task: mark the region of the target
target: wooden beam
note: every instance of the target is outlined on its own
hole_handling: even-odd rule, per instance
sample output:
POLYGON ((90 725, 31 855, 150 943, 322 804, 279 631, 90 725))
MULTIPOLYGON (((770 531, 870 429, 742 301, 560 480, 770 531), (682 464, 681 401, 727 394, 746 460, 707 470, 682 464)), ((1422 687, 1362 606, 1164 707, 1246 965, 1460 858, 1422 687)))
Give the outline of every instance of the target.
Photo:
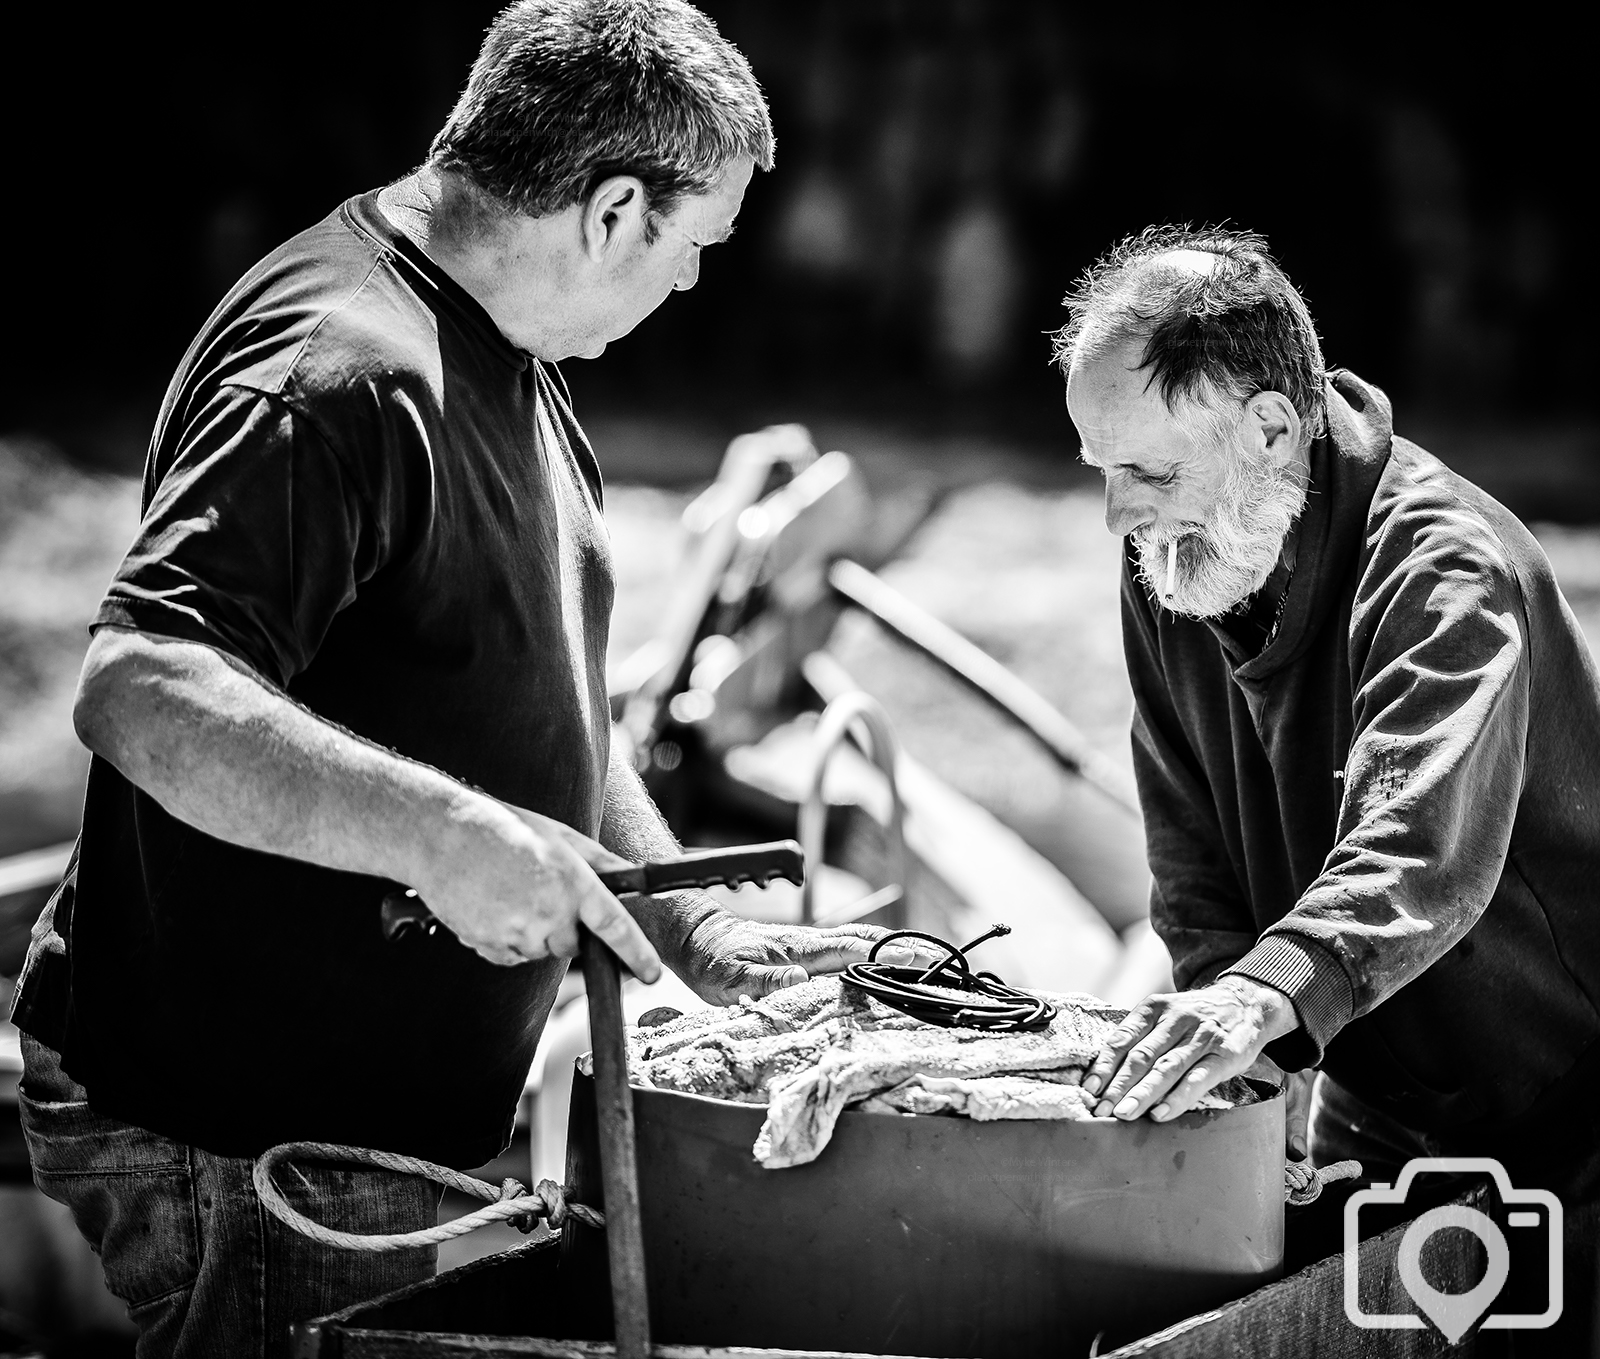
POLYGON ((648 1295, 637 1171, 632 1096, 628 1075, 618 961, 609 948, 588 929, 579 927, 593 1051, 606 1233, 612 1292, 616 1359, 649 1359, 651 1350, 648 1295))
POLYGON ((845 600, 867 613, 890 633, 932 659, 1028 732, 1070 773, 1084 780, 1107 798, 1136 817, 1140 815, 1136 791, 1123 770, 1089 743, 1079 730, 1044 697, 998 661, 870 571, 854 562, 841 559, 829 569, 829 586, 845 600))

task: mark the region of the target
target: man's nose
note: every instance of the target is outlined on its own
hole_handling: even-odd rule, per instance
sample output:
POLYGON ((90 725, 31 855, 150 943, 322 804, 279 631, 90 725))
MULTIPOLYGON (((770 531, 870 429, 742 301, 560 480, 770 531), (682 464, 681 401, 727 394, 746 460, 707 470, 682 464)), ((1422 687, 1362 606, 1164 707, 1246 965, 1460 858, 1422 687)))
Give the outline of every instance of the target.
POLYGON ((681 267, 674 285, 675 290, 686 291, 693 288, 697 284, 700 267, 700 255, 698 250, 693 250, 681 267))
POLYGON ((1153 521, 1155 516, 1153 507, 1120 477, 1108 475, 1105 484, 1105 520, 1108 530, 1114 535, 1123 536, 1153 521))

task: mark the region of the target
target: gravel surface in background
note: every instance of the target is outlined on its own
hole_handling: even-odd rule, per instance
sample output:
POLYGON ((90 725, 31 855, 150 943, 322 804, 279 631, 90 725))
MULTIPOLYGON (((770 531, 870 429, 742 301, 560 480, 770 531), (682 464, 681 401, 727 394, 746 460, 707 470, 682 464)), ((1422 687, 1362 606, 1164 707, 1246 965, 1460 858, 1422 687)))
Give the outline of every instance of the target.
POLYGON ((48 448, 0 439, 0 857, 69 838, 76 829, 89 757, 72 730, 71 707, 92 618, 118 561, 134 537, 138 524, 138 482, 128 478, 89 474, 64 465, 48 448))

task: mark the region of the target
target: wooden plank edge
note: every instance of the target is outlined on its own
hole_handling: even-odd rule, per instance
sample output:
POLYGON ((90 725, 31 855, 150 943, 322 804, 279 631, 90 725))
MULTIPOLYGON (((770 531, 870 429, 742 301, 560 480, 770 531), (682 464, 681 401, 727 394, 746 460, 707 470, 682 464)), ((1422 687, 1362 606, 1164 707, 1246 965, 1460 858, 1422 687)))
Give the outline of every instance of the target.
MULTIPOLYGON (((541 1359, 615 1359, 616 1346, 610 1341, 562 1340, 538 1337, 477 1335, 460 1333, 368 1330, 352 1330, 340 1332, 339 1359, 375 1359, 379 1356, 473 1356, 479 1359, 496 1355, 537 1356, 541 1359)), ((919 1359, 915 1356, 877 1356, 851 1352, 704 1346, 654 1343, 650 1349, 651 1359, 919 1359)))

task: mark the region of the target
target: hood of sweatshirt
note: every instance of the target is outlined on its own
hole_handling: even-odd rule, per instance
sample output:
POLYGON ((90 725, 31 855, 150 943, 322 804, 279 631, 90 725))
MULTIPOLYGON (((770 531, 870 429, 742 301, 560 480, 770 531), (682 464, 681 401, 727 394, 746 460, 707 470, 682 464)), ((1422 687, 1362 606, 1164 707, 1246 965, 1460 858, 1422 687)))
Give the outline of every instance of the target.
POLYGON ((1236 667, 1234 677, 1244 683, 1262 681, 1299 659, 1337 604, 1362 547, 1369 506, 1391 453, 1393 430, 1392 405, 1383 391, 1342 369, 1330 374, 1326 390, 1328 432, 1313 443, 1307 501, 1298 526, 1299 539, 1295 564, 1275 633, 1260 653, 1236 667))

